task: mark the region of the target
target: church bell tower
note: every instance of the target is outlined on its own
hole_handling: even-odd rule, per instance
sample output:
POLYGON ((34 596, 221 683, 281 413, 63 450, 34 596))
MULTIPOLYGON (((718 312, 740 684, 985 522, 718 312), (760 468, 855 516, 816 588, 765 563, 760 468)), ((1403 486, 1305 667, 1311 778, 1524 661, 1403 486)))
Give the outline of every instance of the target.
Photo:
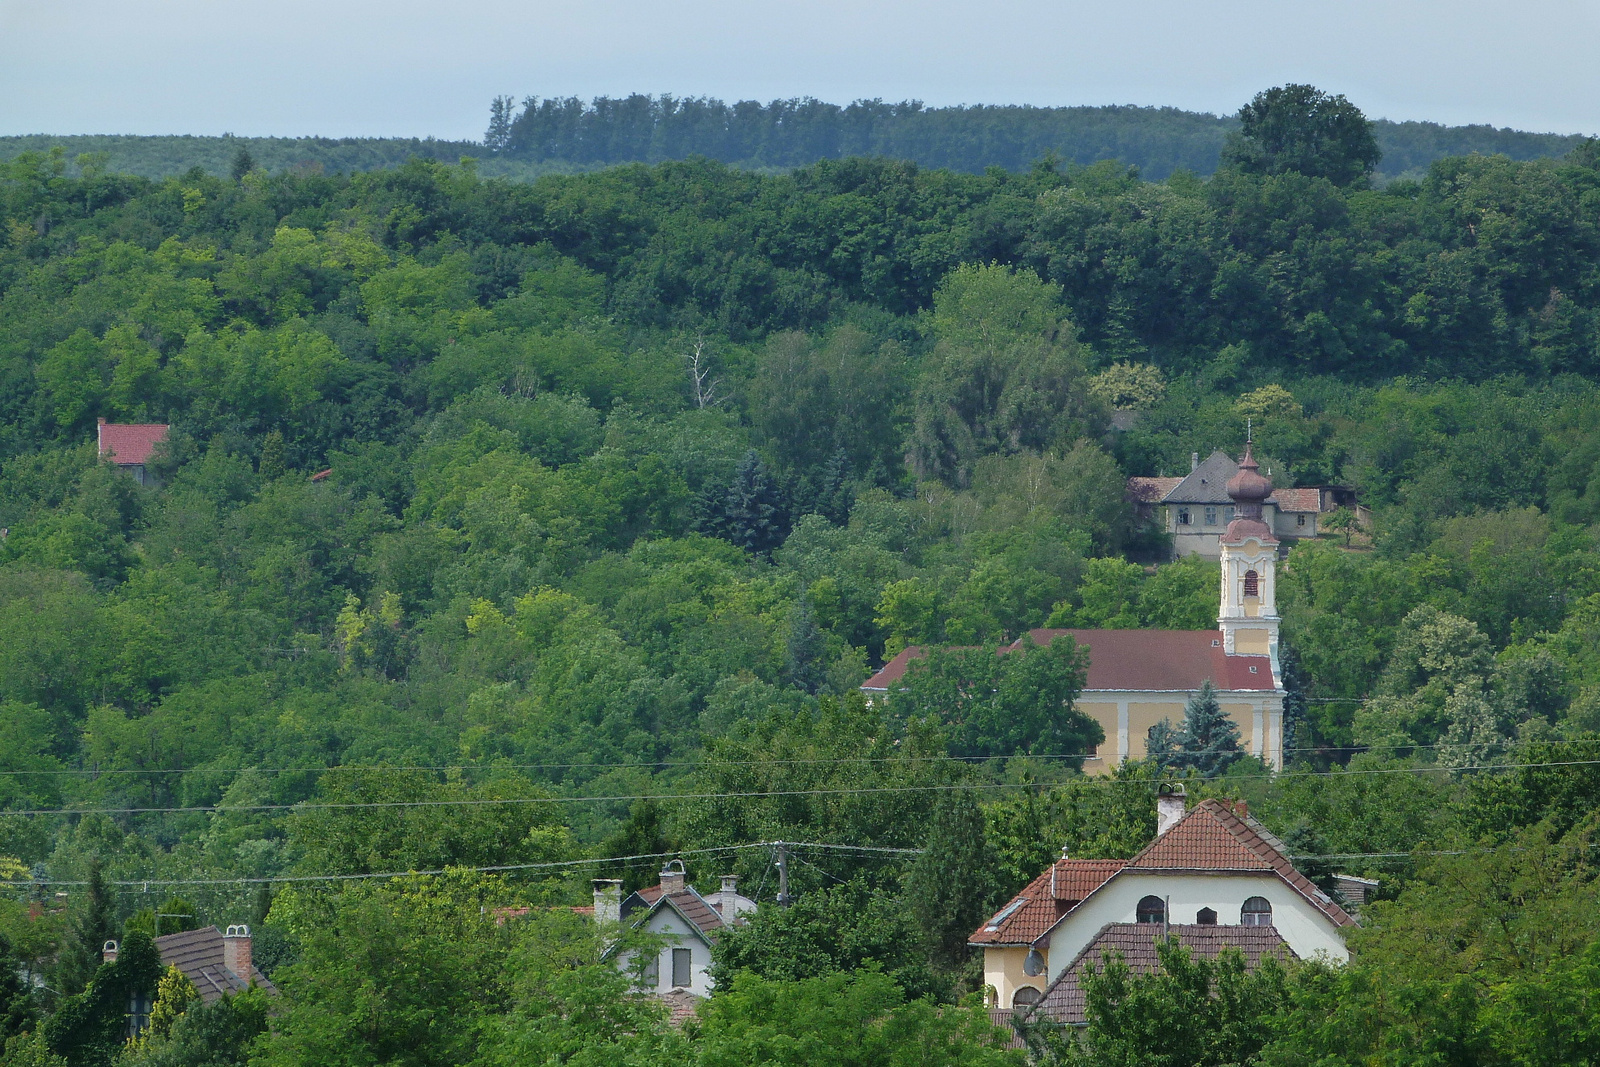
POLYGON ((1260 473, 1252 454, 1253 442, 1249 442, 1236 474, 1228 482, 1225 489, 1235 505, 1235 516, 1221 537, 1221 588, 1219 622, 1226 654, 1270 655, 1275 682, 1281 678, 1278 655, 1280 621, 1275 600, 1275 568, 1279 543, 1263 518, 1263 504, 1272 491, 1272 483, 1260 473))

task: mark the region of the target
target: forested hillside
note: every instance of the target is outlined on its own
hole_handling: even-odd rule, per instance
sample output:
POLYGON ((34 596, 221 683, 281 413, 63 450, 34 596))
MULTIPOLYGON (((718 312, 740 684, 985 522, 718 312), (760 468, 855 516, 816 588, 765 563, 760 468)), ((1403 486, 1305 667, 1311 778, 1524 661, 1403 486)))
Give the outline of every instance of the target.
POLYGON ((1133 1063, 1596 1063, 1600 920, 1592 904, 1600 730, 1600 150, 1587 141, 1561 159, 1445 158, 1418 180, 1370 186, 1375 143, 1353 108, 1312 131, 1306 99, 1266 94, 1215 176, 1148 181, 1113 163, 968 174, 853 158, 764 175, 701 159, 512 182, 431 160, 351 175, 257 169, 149 180, 28 153, 0 165, 0 955, 5 1064, 68 1064, 1021 1063, 968 998, 983 982, 960 939, 1057 855, 1129 857, 1152 836, 1155 782, 1187 777, 1191 796, 1242 796, 1320 880, 1336 869, 1380 880, 1353 966, 1212 977, 1237 996, 1154 982, 1049 1056, 1133 1063), (1125 476, 1187 471, 1190 453, 1242 448, 1247 418, 1275 483, 1355 486, 1374 525, 1294 547, 1278 578, 1293 666, 1291 764, 1281 776, 1226 745, 1093 779, 1078 773, 1099 728, 1069 709, 1083 675, 1065 643, 992 661, 991 696, 958 699, 931 680, 872 705, 856 687, 906 644, 990 646, 1035 626, 1212 628, 1217 572, 1199 561, 1143 567, 1163 546, 1123 502, 1125 476), (765 907, 717 950, 723 989, 686 1031, 632 997, 576 906, 600 873, 644 886, 669 853, 704 887, 731 870, 765 907), (257 962, 283 991, 270 1029, 255 994, 191 1009, 170 989, 151 1037, 124 1048, 122 994, 158 930, 243 921, 257 927, 257 962), (170 422, 149 487, 96 457, 96 422, 170 422), (773 908, 775 840, 795 842, 789 910, 773 908), (101 943, 116 937, 128 962, 97 968, 101 943))
MULTIPOLYGON (((989 105, 929 108, 917 102, 858 101, 845 107, 811 99, 725 102, 715 99, 634 94, 624 98, 528 98, 519 106, 509 96, 495 100, 484 142, 408 138, 238 137, 89 135, 0 137, 0 161, 61 146, 75 174, 79 155, 105 154, 96 167, 156 179, 179 176, 196 166, 212 176, 229 176, 241 149, 267 171, 353 172, 397 166, 414 157, 454 163, 464 156, 479 157, 482 174, 523 180, 632 162, 656 163, 701 156, 745 169, 774 172, 853 156, 883 156, 977 175, 994 165, 1018 173, 1045 156, 1081 166, 1112 159, 1137 168, 1144 177, 1161 181, 1182 169, 1207 177, 1217 169, 1228 133, 1238 128, 1237 118, 1165 108, 1125 106, 1038 107, 989 105)), ((1378 120, 1372 127, 1383 154, 1377 172, 1380 180, 1421 176, 1433 161, 1450 156, 1501 154, 1520 161, 1563 156, 1583 142, 1580 135, 1536 133, 1482 125, 1452 127, 1428 122, 1378 120)))

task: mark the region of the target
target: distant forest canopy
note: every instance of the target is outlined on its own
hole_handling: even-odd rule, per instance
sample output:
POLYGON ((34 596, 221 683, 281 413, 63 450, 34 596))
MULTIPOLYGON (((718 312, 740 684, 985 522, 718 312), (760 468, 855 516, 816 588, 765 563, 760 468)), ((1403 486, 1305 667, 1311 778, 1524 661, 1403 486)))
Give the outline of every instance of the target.
MULTIPOLYGON (((84 153, 105 153, 102 165, 111 171, 158 179, 181 175, 194 168, 224 177, 241 148, 268 172, 346 173, 385 169, 417 157, 454 163, 464 156, 482 157, 483 175, 528 180, 547 173, 577 172, 630 162, 654 163, 700 155, 746 169, 786 170, 828 159, 878 155, 974 174, 993 166, 1019 172, 1052 153, 1061 161, 1085 165, 1111 158, 1136 167, 1145 178, 1163 180, 1179 169, 1205 176, 1215 172, 1227 134, 1239 126, 1237 118, 1165 108, 1109 105, 1096 107, 964 106, 929 108, 918 102, 857 101, 845 107, 808 98, 762 102, 634 94, 624 98, 526 98, 519 109, 510 96, 496 99, 484 142, 407 138, 239 137, 96 135, 0 137, 0 161, 61 145, 69 161, 84 153)), ((1375 175, 1380 182, 1402 176, 1419 177, 1435 159, 1474 154, 1501 154, 1517 160, 1564 156, 1585 138, 1580 135, 1534 133, 1482 125, 1451 127, 1434 123, 1376 120, 1373 133, 1383 154, 1375 175)))

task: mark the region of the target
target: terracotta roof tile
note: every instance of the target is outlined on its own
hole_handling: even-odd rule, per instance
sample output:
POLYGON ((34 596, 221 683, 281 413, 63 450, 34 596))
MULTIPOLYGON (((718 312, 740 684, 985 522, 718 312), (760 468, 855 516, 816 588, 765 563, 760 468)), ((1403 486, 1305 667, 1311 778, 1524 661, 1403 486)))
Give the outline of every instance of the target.
MULTIPOLYGON (((1062 635, 1069 635, 1079 644, 1090 649, 1086 690, 1194 692, 1207 679, 1223 691, 1271 691, 1276 688, 1268 656, 1226 655, 1220 631, 1112 630, 1077 630, 1037 629, 1028 633, 1037 645, 1046 645, 1062 635)), ((861 686, 863 690, 884 691, 899 686, 911 661, 927 654, 915 645, 904 650, 861 686)), ((1020 639, 1009 648, 1021 648, 1020 639)))
POLYGON ((99 456, 120 465, 140 465, 148 462, 157 444, 166 439, 170 427, 166 424, 126 424, 100 423, 97 428, 99 456))
MULTIPOLYGON (((686 886, 683 891, 667 895, 665 903, 670 905, 704 934, 710 936, 727 925, 716 908, 691 887, 686 886)), ((662 900, 662 887, 658 884, 637 891, 624 901, 621 910, 625 918, 642 909, 651 913, 662 900)))
POLYGON ((1037 877, 969 937, 969 945, 1028 945, 1049 930, 1065 914, 1124 867, 1126 860, 1061 859, 1037 877))
POLYGON ((1086 971, 1103 968, 1105 958, 1119 953, 1135 974, 1151 974, 1160 968, 1155 946, 1167 931, 1195 957, 1215 959, 1228 947, 1239 949, 1252 969, 1269 955, 1285 961, 1297 958, 1274 927, 1177 924, 1169 926, 1161 924, 1109 923, 1048 988, 1039 1003, 1028 1012, 1029 1016, 1040 1015, 1062 1025, 1082 1025, 1085 1021, 1085 996, 1082 981, 1086 971))
POLYGON ((1128 870, 1217 870, 1274 872, 1339 926, 1353 926, 1355 920, 1292 865, 1280 841, 1255 820, 1225 801, 1207 798, 1186 814, 1182 819, 1127 863, 1128 870))
POLYGON ((1295 513, 1317 513, 1321 511, 1321 490, 1317 488, 1281 488, 1274 491, 1268 498, 1268 502, 1276 505, 1280 511, 1295 513))

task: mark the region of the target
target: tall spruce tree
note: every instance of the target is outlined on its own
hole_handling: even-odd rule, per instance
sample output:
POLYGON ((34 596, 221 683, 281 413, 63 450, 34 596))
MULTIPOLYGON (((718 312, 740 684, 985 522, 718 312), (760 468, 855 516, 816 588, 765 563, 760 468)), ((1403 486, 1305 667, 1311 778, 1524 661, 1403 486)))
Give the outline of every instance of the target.
POLYGON ((792 622, 786 650, 787 654, 786 672, 791 682, 809 694, 816 694, 824 681, 823 664, 826 647, 826 641, 821 629, 816 622, 809 598, 802 594, 792 613, 792 622))
POLYGON ((702 531, 727 540, 754 554, 766 556, 782 545, 789 532, 790 518, 785 495, 754 450, 749 450, 736 469, 730 483, 719 500, 713 495, 705 501, 706 511, 700 523, 702 531))
POLYGON ((86 987, 100 966, 105 942, 117 938, 119 930, 115 919, 114 906, 100 861, 96 860, 90 863, 84 904, 71 921, 68 936, 58 959, 55 976, 57 991, 69 995, 79 993, 86 987))
POLYGON ((1237 725, 1222 711, 1211 682, 1208 678, 1189 700, 1185 710, 1185 720, 1181 730, 1179 758, 1183 766, 1191 767, 1204 777, 1215 777, 1243 755, 1239 745, 1239 731, 1237 725))
POLYGON ((971 791, 954 790, 941 795, 934 809, 924 849, 907 875, 906 885, 911 911, 922 933, 930 955, 939 965, 955 969, 966 959, 969 934, 989 915, 995 902, 997 858, 987 839, 984 818, 971 791))
POLYGON ((4 934, 0 934, 0 1043, 31 1027, 35 1015, 35 1005, 31 989, 22 976, 22 967, 10 941, 4 934))

